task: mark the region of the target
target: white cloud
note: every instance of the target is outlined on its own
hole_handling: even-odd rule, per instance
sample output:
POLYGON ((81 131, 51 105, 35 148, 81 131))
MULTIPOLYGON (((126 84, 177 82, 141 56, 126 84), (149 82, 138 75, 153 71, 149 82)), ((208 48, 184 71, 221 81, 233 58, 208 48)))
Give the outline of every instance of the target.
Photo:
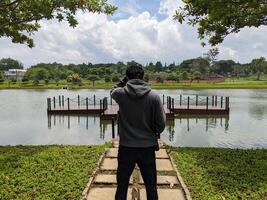
POLYGON ((168 15, 171 19, 172 17, 175 13, 175 12, 178 8, 183 6, 185 4, 180 0, 161 0, 159 9, 159 13, 162 14, 168 15))
MULTIPOLYGON (((208 50, 201 47, 200 42, 197 38, 197 30, 185 24, 182 25, 172 20, 172 16, 175 9, 180 5, 181 1, 173 0, 162 0, 160 5, 159 12, 168 16, 165 19, 159 20, 147 11, 138 13, 128 18, 115 21, 109 20, 107 16, 96 14, 80 14, 77 16, 79 20, 79 25, 74 29, 69 27, 67 23, 58 23, 55 21, 43 21, 41 30, 34 36, 36 48, 30 49, 24 45, 16 44, 12 44, 10 40, 6 38, 0 39, 0 57, 12 57, 20 60, 28 66, 34 64, 41 62, 50 62, 73 63, 91 62, 95 63, 106 62, 128 61, 133 59, 144 64, 148 62, 160 60, 164 63, 180 62, 185 59, 200 56, 208 50)), ((267 28, 263 27, 258 29, 245 29, 238 34, 232 35, 226 39, 224 44, 220 45, 221 54, 220 59, 232 59, 242 62, 247 62, 255 57, 263 56, 267 57, 264 45, 267 41, 267 28)))

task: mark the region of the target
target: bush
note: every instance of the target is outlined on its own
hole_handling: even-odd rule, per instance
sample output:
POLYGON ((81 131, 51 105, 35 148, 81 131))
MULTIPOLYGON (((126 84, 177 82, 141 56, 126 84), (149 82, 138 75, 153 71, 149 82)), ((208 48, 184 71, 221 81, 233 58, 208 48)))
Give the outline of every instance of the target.
POLYGON ((106 83, 111 82, 111 77, 109 76, 105 76, 105 81, 106 83))
POLYGON ((49 80, 47 79, 45 79, 45 84, 48 85, 49 84, 49 80))
POLYGON ((118 82, 120 80, 118 75, 114 75, 112 78, 112 82, 118 82))
POLYGON ((39 80, 37 79, 36 78, 33 82, 33 83, 35 86, 39 85, 39 80))
POLYGON ((78 83, 82 82, 80 76, 77 74, 72 74, 67 77, 67 82, 78 83))
POLYGON ((4 81, 4 79, 0 79, 0 83, 3 83, 4 81))
POLYGON ((14 76, 12 79, 11 77, 11 82, 14 83, 18 82, 17 81, 17 80, 14 76))
POLYGON ((28 82, 30 80, 26 77, 23 77, 21 81, 24 82, 28 82))
POLYGON ((159 83, 163 83, 164 81, 163 77, 159 76, 157 77, 156 78, 156 82, 159 83))
POLYGON ((146 74, 144 76, 144 81, 148 82, 149 80, 149 76, 150 75, 146 74))

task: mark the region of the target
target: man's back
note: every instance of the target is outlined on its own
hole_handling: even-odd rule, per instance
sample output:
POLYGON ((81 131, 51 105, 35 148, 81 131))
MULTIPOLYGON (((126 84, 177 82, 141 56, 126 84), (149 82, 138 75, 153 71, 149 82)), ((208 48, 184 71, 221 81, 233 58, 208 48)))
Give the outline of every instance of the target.
POLYGON ((136 164, 138 165, 145 184, 147 196, 147 200, 158 200, 157 187, 157 176, 155 152, 155 146, 158 146, 157 139, 159 134, 164 130, 166 117, 164 111, 160 98, 156 93, 151 90, 147 83, 143 81, 144 71, 141 65, 132 61, 127 68, 125 77, 117 84, 117 88, 111 91, 111 97, 119 104, 120 118, 119 135, 120 133, 120 143, 118 153, 117 184, 117 188, 115 198, 115 200, 126 200, 130 177, 134 169, 136 164))
POLYGON ((119 104, 120 118, 120 145, 128 147, 149 147, 157 145, 157 135, 163 131, 165 127, 165 121, 166 119, 163 107, 159 96, 155 92, 151 90, 147 83, 139 79, 133 79, 128 82, 126 86, 122 88, 118 88, 114 89, 111 93, 111 97, 119 104))

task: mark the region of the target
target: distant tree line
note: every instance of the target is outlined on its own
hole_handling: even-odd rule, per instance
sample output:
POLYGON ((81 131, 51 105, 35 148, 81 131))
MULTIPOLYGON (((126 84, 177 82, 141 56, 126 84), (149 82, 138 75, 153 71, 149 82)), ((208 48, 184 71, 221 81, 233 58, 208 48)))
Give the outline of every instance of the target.
MULTIPOLYGON (((213 76, 236 77, 247 77, 252 75, 256 75, 258 80, 260 80, 262 74, 267 72, 267 62, 265 58, 261 57, 262 58, 253 59, 250 63, 244 64, 237 63, 232 60, 220 60, 216 61, 213 52, 210 51, 206 56, 185 60, 179 64, 173 63, 166 65, 159 61, 155 63, 151 62, 145 65, 144 64, 145 74, 145 80, 147 81, 152 80, 158 82, 163 82, 166 80, 179 82, 181 80, 195 80, 206 79, 213 76)), ((81 84, 83 80, 91 81, 93 85, 100 80, 107 82, 117 82, 125 73, 127 66, 130 62, 126 63, 120 62, 115 63, 99 64, 86 63, 80 64, 70 64, 64 65, 56 62, 54 63, 40 63, 29 68, 28 68, 26 73, 22 80, 23 82, 32 81, 37 84, 43 79, 47 84, 51 81, 59 82, 61 80, 65 80, 70 83, 77 84, 81 84)), ((4 80, 3 71, 10 69, 22 69, 23 67, 22 63, 16 60, 9 58, 4 58, 0 60, 0 80, 4 80)))

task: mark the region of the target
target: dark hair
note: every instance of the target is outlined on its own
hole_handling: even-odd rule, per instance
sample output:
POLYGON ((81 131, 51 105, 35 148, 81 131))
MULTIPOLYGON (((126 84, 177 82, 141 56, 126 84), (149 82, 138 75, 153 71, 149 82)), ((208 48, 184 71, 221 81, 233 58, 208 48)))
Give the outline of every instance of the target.
POLYGON ((126 77, 127 75, 128 79, 143 79, 144 75, 144 71, 142 65, 138 63, 134 62, 129 62, 128 65, 126 72, 126 77))

